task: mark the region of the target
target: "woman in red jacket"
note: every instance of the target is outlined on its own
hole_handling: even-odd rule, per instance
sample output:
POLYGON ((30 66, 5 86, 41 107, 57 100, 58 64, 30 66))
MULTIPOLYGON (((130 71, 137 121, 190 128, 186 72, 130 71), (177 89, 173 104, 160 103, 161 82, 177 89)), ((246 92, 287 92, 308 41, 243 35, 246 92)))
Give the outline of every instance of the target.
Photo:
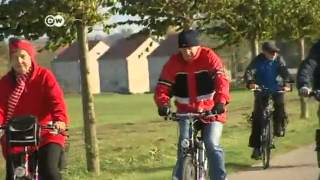
MULTIPOLYGON (((68 123, 68 119, 64 100, 63 93, 51 71, 40 66, 36 63, 35 58, 36 53, 34 48, 29 41, 12 38, 9 42, 10 63, 11 69, 0 81, 0 126, 6 125, 13 117, 28 115, 32 115, 38 118, 39 125, 47 125, 52 121, 58 130, 65 130, 68 123)), ((59 162, 63 153, 65 142, 65 136, 61 135, 54 135, 47 131, 43 130, 41 133, 41 138, 38 161, 39 159, 39 172, 41 179, 48 180, 60 180, 61 176, 59 172, 59 162)), ((7 160, 7 180, 12 179, 12 170, 8 166, 8 160, 11 154, 17 154, 23 150, 18 147, 7 149, 4 136, 1 136, 2 153, 7 160)))

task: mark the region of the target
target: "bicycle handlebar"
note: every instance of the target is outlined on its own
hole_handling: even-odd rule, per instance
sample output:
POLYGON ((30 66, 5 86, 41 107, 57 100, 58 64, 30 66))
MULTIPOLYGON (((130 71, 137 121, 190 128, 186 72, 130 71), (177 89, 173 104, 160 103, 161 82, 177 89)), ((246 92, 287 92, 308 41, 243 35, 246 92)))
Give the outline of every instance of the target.
POLYGON ((174 112, 169 115, 170 116, 165 117, 166 121, 168 118, 169 120, 178 121, 180 120, 179 117, 181 118, 182 117, 192 118, 195 117, 210 117, 218 115, 218 113, 209 111, 204 111, 206 112, 199 112, 191 113, 193 112, 185 113, 174 113, 174 112))
POLYGON ((67 128, 64 130, 57 129, 54 124, 50 124, 46 125, 42 125, 41 126, 40 125, 41 129, 51 130, 50 133, 55 135, 60 134, 64 136, 69 136, 65 133, 68 131, 68 128, 67 128))
POLYGON ((320 90, 314 90, 309 93, 309 97, 314 96, 320 96, 320 90))
MULTIPOLYGON (((271 90, 269 88, 261 87, 258 86, 258 87, 251 89, 250 90, 254 92, 271 92, 271 90)), ((283 90, 278 90, 275 92, 280 93, 291 92, 292 90, 292 88, 289 89, 291 90, 287 90, 281 89, 283 90)))
MULTIPOLYGON (((69 136, 65 133, 69 130, 68 129, 67 127, 65 130, 60 130, 55 127, 54 124, 48 124, 46 125, 39 125, 41 129, 52 130, 50 133, 55 134, 60 134, 64 136, 69 136)), ((5 126, 0 126, 0 132, 6 129, 8 127, 4 125, 5 126)))

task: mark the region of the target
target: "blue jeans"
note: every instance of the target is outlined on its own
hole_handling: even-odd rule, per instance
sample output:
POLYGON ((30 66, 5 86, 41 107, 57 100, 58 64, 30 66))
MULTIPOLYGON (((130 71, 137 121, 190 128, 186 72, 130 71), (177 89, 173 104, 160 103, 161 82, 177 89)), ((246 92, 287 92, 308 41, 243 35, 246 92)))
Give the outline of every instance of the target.
MULTIPOLYGON (((223 150, 220 146, 220 138, 222 133, 223 127, 223 123, 216 121, 212 122, 212 123, 204 125, 202 130, 203 132, 203 138, 205 146, 208 159, 209 171, 210 180, 225 180, 226 176, 225 164, 224 159, 224 154, 223 150)), ((181 150, 181 141, 184 139, 189 138, 189 120, 179 120, 179 136, 178 147, 177 160, 175 170, 173 173, 174 177, 172 178, 175 179, 180 180, 182 176, 182 172, 183 154, 181 150)))

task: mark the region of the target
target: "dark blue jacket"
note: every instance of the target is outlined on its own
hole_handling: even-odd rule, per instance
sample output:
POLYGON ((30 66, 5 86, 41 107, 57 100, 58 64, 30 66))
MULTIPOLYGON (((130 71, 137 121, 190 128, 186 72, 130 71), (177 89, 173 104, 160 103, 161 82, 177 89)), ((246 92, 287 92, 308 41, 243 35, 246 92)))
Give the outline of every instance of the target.
POLYGON ((303 86, 304 86, 315 89, 320 89, 320 40, 314 44, 310 50, 308 57, 301 63, 298 70, 297 79, 297 88, 299 89, 303 86))
POLYGON ((260 53, 257 57, 253 59, 246 69, 244 77, 244 79, 248 85, 249 84, 254 83, 262 87, 268 88, 272 91, 276 91, 282 89, 280 88, 286 84, 284 83, 289 83, 293 80, 289 72, 284 60, 283 59, 280 55, 277 56, 275 60, 270 60, 266 58, 264 54, 260 53))

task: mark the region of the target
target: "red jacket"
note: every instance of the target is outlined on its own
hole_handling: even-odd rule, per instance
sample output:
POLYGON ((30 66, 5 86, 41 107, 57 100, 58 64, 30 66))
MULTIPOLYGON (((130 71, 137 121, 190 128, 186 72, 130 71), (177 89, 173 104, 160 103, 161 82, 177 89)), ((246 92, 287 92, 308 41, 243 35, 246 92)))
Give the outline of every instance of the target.
MULTIPOLYGON (((192 61, 188 62, 184 61, 180 53, 174 54, 163 67, 155 92, 154 98, 157 105, 162 106, 169 105, 170 98, 173 96, 175 99, 175 103, 178 112, 198 112, 211 110, 216 103, 228 103, 230 98, 229 93, 229 83, 224 72, 222 61, 211 49, 204 47, 200 47, 196 55, 192 61)), ((226 118, 226 113, 218 115, 214 120, 225 122, 226 118)))
MULTIPOLYGON (((49 121, 63 121, 68 125, 68 119, 66 110, 66 106, 64 100, 63 93, 56 80, 54 76, 50 70, 40 67, 33 61, 33 71, 30 79, 26 82, 25 89, 19 100, 14 112, 13 116, 32 115, 38 117, 39 124, 43 125, 47 125, 49 121)), ((6 124, 6 112, 7 108, 8 98, 14 89, 16 84, 15 79, 14 71, 12 70, 0 79, 0 125, 6 124)), ((57 143, 64 147, 65 141, 65 137, 61 135, 54 135, 50 134, 48 130, 42 130, 40 147, 49 143, 57 143)), ((10 149, 8 153, 17 153, 21 151, 21 148, 16 147, 10 149)), ((3 153, 7 152, 6 151, 5 139, 2 135, 1 142, 3 149, 3 153)))

